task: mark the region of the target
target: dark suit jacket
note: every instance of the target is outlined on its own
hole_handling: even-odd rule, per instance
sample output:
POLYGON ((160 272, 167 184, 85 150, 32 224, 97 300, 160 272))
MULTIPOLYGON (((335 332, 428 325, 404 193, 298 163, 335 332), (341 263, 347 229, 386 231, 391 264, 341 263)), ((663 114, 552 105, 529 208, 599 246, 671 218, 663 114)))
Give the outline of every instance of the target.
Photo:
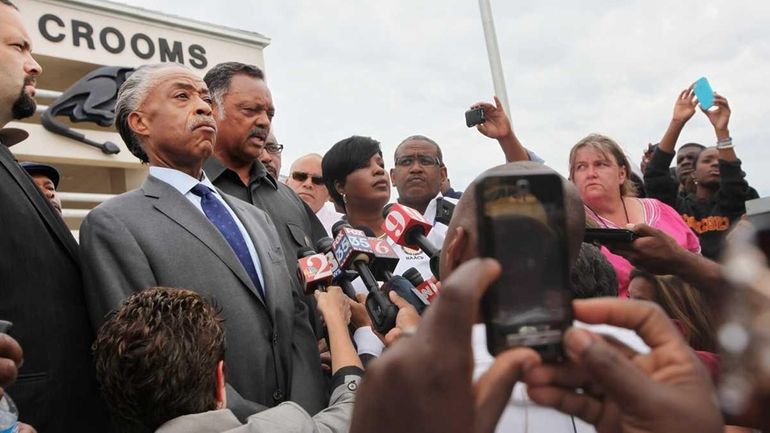
POLYGON ((106 410, 97 389, 90 348, 94 335, 90 326, 85 304, 78 254, 78 246, 61 218, 39 191, 25 171, 18 166, 6 146, 0 144, 0 318, 15 323, 11 333, 19 342, 24 352, 24 363, 15 384, 6 390, 19 406, 21 420, 33 425, 41 433, 72 431, 74 421, 79 431, 103 432, 108 430, 106 410))
POLYGON ((223 236, 191 202, 170 185, 150 175, 142 187, 106 201, 89 213, 81 227, 81 249, 89 310, 94 326, 99 326, 110 311, 131 293, 153 286, 165 286, 191 289, 216 303, 222 310, 227 341, 226 364, 229 384, 245 399, 270 408, 285 400, 296 401, 312 415, 325 406, 328 398, 320 368, 320 359, 315 338, 308 322, 306 306, 299 300, 296 279, 290 276, 276 229, 267 215, 249 204, 223 194, 225 200, 238 216, 250 235, 258 253, 265 283, 266 301, 261 298, 248 275, 223 236))

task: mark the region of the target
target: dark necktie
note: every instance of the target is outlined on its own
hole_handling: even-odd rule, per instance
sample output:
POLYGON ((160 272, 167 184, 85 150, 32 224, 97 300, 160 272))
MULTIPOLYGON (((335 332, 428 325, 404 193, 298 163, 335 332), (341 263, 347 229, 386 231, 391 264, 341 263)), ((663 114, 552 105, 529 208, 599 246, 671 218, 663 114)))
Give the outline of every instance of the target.
POLYGON ((211 222, 220 232, 228 243, 245 269, 261 296, 265 299, 265 294, 259 280, 257 272, 246 242, 241 233, 234 219, 230 213, 215 195, 209 187, 199 183, 191 189, 191 192, 201 198, 201 206, 206 216, 211 222))

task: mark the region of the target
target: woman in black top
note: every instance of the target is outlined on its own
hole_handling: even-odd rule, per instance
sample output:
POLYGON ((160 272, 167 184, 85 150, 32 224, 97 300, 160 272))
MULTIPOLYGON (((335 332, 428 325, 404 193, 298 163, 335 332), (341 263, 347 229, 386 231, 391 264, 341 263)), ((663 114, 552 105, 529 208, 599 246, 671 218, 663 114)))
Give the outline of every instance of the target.
POLYGON ((697 157, 691 179, 692 185, 684 191, 680 191, 678 182, 670 176, 669 167, 674 156, 676 142, 685 124, 694 115, 697 103, 691 87, 681 92, 675 104, 673 117, 665 134, 647 166, 644 176, 648 197, 656 198, 672 206, 681 214, 688 225, 699 237, 703 255, 713 259, 718 258, 723 238, 733 223, 745 213, 745 201, 756 197, 756 193, 749 186, 741 169, 741 163, 736 155, 728 127, 731 110, 725 97, 714 93, 714 109, 702 110, 714 127, 718 146, 703 149, 697 157))

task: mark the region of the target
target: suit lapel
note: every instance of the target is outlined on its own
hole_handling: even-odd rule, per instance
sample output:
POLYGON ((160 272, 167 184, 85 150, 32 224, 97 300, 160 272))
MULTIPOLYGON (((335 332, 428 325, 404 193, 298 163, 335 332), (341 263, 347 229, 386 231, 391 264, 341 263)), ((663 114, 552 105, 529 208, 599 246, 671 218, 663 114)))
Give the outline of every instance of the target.
POLYGON ((142 187, 145 196, 155 200, 154 205, 156 209, 181 226, 199 240, 227 265, 231 270, 252 293, 264 304, 264 301, 258 293, 253 283, 230 246, 224 238, 202 213, 196 209, 192 203, 175 189, 164 182, 149 175, 142 187))
POLYGON ((76 264, 80 263, 77 244, 63 220, 56 212, 39 190, 30 177, 15 161, 11 152, 6 146, 0 143, 0 162, 23 191, 52 232, 57 236, 76 264))

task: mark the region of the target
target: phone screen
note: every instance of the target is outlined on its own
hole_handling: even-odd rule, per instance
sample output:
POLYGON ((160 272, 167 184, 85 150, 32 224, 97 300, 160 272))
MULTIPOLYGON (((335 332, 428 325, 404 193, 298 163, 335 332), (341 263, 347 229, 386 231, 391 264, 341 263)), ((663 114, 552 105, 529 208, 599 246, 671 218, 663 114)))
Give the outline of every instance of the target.
POLYGON ((510 347, 529 346, 539 351, 545 360, 554 361, 561 357, 561 335, 572 322, 571 293, 568 287, 569 275, 566 235, 566 223, 561 178, 552 172, 519 176, 493 176, 482 179, 477 190, 480 252, 484 256, 496 258, 501 264, 502 274, 483 297, 482 306, 487 326, 487 342, 490 353, 496 354, 510 347))

